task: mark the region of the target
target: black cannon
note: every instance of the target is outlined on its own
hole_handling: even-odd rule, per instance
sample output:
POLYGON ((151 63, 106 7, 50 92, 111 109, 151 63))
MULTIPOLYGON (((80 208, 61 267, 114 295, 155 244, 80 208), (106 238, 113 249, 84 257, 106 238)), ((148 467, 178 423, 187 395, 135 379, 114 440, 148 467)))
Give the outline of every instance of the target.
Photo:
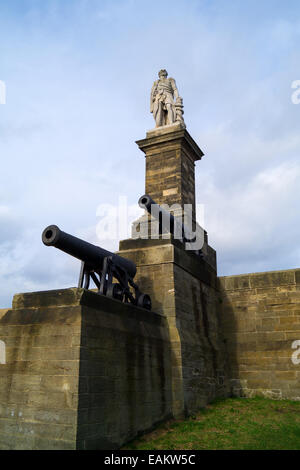
MULTIPOLYGON (((175 238, 180 240, 184 243, 194 243, 196 239, 196 234, 192 234, 190 230, 181 222, 169 212, 155 202, 149 195, 145 194, 139 198, 138 204, 141 208, 146 210, 150 215, 157 219, 158 227, 158 232, 161 236, 162 233, 170 233, 175 238)), ((199 250, 194 250, 200 257, 204 257, 202 252, 199 248, 199 250)), ((201 229, 201 236, 204 240, 204 236, 203 229, 199 228, 201 229)))
POLYGON ((98 289, 98 293, 106 296, 111 297, 123 302, 129 302, 140 307, 151 310, 151 299, 149 295, 141 293, 138 287, 133 280, 136 273, 136 265, 131 261, 94 245, 62 231, 55 225, 50 225, 42 232, 42 241, 47 246, 53 246, 80 260, 82 264, 79 279, 78 287, 82 287, 88 290, 91 278, 98 289), (114 279, 119 282, 113 282, 114 279))

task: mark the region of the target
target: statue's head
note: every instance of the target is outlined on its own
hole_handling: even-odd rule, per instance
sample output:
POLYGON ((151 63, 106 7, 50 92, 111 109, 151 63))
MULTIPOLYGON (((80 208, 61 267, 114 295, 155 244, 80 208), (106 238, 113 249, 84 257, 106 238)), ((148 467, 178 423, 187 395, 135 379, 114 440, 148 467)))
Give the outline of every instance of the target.
POLYGON ((164 77, 162 78, 166 78, 168 75, 167 71, 165 69, 161 69, 158 73, 159 78, 164 77))

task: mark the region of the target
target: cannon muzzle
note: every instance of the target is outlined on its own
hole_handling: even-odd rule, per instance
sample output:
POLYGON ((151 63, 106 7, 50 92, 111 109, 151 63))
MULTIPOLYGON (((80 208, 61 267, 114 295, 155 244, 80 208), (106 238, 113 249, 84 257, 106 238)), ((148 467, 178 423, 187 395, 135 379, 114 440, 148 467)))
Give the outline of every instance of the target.
POLYGON ((111 257, 114 263, 118 264, 122 268, 123 268, 133 279, 136 273, 136 267, 133 262, 83 240, 62 231, 55 225, 51 225, 46 227, 42 234, 42 241, 47 246, 53 246, 78 259, 86 263, 91 268, 98 270, 103 268, 103 264, 104 258, 111 257))
MULTIPOLYGON (((204 233, 203 229, 196 227, 196 233, 193 233, 191 227, 190 229, 182 223, 182 216, 186 215, 180 211, 180 217, 174 217, 169 211, 165 209, 154 201, 149 195, 145 194, 139 198, 138 204, 141 208, 146 210, 152 217, 157 220, 159 234, 166 233, 170 233, 175 238, 180 240, 185 243, 190 244, 194 243, 197 237, 204 241, 204 233)), ((200 242, 200 247, 195 249, 196 253, 203 257, 201 250, 203 243, 200 242)), ((189 249, 193 249, 195 248, 187 248, 189 249)))
POLYGON ((138 203, 140 207, 144 209, 159 222, 159 234, 168 232, 177 238, 186 241, 185 232, 185 228, 183 224, 178 220, 168 211, 154 201, 149 195, 145 194, 139 198, 138 203))

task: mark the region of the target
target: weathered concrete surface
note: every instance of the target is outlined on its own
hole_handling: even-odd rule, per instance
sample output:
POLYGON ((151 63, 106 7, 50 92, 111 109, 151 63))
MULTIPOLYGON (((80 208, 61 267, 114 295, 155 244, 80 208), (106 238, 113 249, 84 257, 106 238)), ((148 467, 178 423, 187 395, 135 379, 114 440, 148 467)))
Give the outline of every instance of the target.
POLYGON ((220 277, 220 290, 222 301, 222 327, 227 343, 229 358, 232 393, 239 396, 247 396, 262 395, 267 397, 300 400, 300 363, 293 363, 292 355, 296 353, 294 342, 300 340, 300 269, 290 269, 292 270, 258 273, 224 277, 220 277))
POLYGON ((0 338, 6 345, 6 364, 0 364, 0 449, 113 449, 162 420, 170 416, 172 406, 170 374, 170 351, 166 321, 161 315, 113 300, 82 289, 67 289, 63 290, 15 295, 12 308, 0 318, 0 338))

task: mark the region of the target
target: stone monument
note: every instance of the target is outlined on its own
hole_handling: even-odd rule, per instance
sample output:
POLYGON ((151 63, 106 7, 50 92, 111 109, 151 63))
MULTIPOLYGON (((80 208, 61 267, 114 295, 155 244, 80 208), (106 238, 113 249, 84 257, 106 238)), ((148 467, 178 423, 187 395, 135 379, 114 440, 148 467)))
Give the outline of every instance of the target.
MULTIPOLYGON (((154 310, 167 318, 171 346, 172 412, 174 416, 192 413, 216 396, 226 396, 226 356, 218 321, 216 261, 216 252, 209 246, 206 231, 201 257, 195 252, 185 250, 184 245, 173 237, 167 239, 162 235, 159 240, 146 237, 134 238, 138 231, 136 225, 144 226, 149 216, 146 214, 133 223, 132 238, 121 241, 119 254, 134 261, 137 267, 137 279, 141 286, 151 295, 154 310)), ((146 167, 145 191, 157 204, 183 207, 188 204, 192 207, 192 219, 196 224, 195 181, 195 162, 201 160, 204 154, 188 132, 182 117, 183 111, 182 101, 174 79, 167 77, 167 73, 164 69, 159 72, 159 80, 155 81, 152 87, 150 108, 157 126, 146 133, 146 138, 136 142, 145 155, 146 167)))

